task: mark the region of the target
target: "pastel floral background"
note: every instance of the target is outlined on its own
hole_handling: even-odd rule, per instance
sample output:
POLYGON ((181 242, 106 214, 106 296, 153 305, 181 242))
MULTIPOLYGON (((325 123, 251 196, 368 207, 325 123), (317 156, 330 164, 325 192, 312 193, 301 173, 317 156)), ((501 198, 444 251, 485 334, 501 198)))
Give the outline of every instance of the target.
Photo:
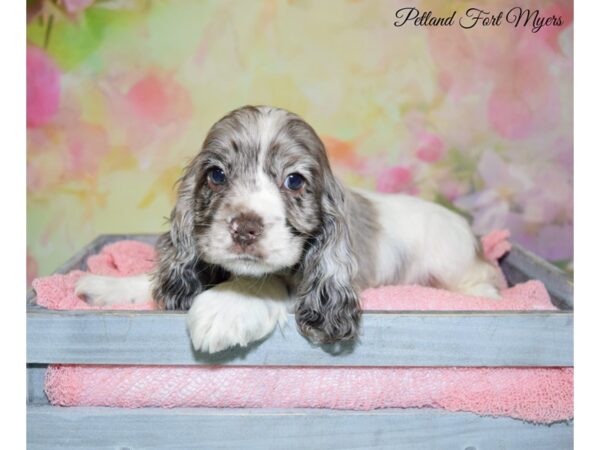
POLYGON ((314 126, 326 144, 336 172, 347 184, 390 192, 405 192, 440 202, 468 214, 477 233, 508 226, 515 241, 567 269, 572 271, 573 241, 573 36, 571 1, 342 1, 297 0, 261 1, 40 0, 27 2, 27 100, 28 278, 49 273, 78 249, 101 233, 156 232, 166 229, 165 219, 174 201, 173 186, 186 162, 198 151, 209 126, 227 111, 245 104, 271 104, 298 112, 314 126), (543 15, 561 15, 566 23, 534 33, 528 28, 506 26, 473 29, 393 26, 397 8, 410 5, 442 15, 476 6, 496 11, 517 5, 539 9, 543 15))

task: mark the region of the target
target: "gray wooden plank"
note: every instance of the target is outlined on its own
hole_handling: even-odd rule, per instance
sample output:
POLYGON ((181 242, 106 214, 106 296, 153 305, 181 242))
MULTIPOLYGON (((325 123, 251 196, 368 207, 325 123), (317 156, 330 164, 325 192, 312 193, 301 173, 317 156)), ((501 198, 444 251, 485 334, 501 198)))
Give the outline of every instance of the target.
POLYGON ((160 234, 156 233, 131 233, 127 234, 110 234, 100 235, 99 238, 104 239, 105 243, 111 243, 122 240, 135 240, 146 243, 150 245, 154 246, 160 234))
POLYGON ((47 365, 43 364, 27 364, 26 374, 27 376, 27 405, 33 404, 40 405, 48 404, 49 402, 44 390, 44 382, 47 365))
POLYGON ((294 317, 290 315, 284 332, 277 330, 267 339, 244 348, 236 348, 214 355, 201 354, 193 351, 185 326, 185 314, 179 312, 117 311, 88 312, 39 310, 27 312, 27 363, 146 364, 175 365, 199 364, 255 365, 408 366, 573 366, 573 314, 568 312, 433 312, 371 313, 363 315, 361 339, 357 344, 350 343, 322 346, 312 345, 296 331, 294 317))
POLYGON ((319 449, 467 449, 471 450, 506 449, 565 449, 573 447, 573 425, 563 422, 550 425, 537 425, 510 418, 481 417, 474 414, 461 412, 452 413, 433 409, 382 410, 365 412, 328 410, 172 409, 66 408, 40 406, 27 408, 27 448, 32 449, 97 449, 131 449, 135 448, 204 449, 319 449))
POLYGON ((563 271, 519 245, 513 243, 511 251, 501 260, 500 264, 504 274, 511 286, 532 279, 541 280, 547 289, 554 304, 558 307, 565 310, 573 310, 574 306, 573 291, 573 283, 563 271))

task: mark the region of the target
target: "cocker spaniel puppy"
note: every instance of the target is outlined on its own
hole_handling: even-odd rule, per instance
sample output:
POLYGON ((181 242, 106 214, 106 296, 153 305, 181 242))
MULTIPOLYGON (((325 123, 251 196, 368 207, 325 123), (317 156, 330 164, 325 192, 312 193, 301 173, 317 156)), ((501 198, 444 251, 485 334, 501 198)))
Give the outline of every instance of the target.
POLYGON ((157 241, 158 263, 155 273, 133 277, 117 278, 89 275, 80 279, 76 290, 94 305, 143 302, 152 297, 166 310, 189 310, 187 323, 194 347, 198 350, 215 352, 237 345, 244 346, 265 336, 286 319, 287 306, 292 305, 300 332, 317 344, 357 338, 361 313, 359 292, 368 287, 397 284, 417 284, 433 286, 472 295, 498 298, 496 271, 479 255, 478 242, 461 216, 436 204, 405 195, 388 195, 347 189, 334 177, 323 144, 311 126, 297 115, 278 108, 246 106, 231 112, 212 126, 199 153, 186 168, 179 185, 177 202, 170 216, 171 229, 157 241))

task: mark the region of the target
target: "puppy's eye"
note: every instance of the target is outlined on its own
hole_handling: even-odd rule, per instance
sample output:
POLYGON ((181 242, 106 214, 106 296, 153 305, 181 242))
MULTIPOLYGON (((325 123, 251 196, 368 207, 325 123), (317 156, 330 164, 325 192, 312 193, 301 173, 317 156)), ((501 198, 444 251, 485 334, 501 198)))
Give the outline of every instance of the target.
POLYGON ((226 181, 227 179, 225 174, 223 170, 219 168, 215 167, 214 167, 209 170, 208 174, 208 178, 210 182, 211 182, 215 185, 223 185, 226 181))
POLYGON ((297 173, 292 173, 285 178, 284 184, 285 188, 291 191, 297 191, 301 189, 305 184, 305 180, 303 176, 297 173))

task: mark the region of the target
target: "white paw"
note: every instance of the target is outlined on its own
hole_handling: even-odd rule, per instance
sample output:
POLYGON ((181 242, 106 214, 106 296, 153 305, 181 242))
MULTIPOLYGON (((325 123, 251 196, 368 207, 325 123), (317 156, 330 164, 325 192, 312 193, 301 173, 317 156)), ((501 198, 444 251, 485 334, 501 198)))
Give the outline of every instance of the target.
POLYGON ((93 306, 107 306, 121 304, 137 304, 149 301, 151 297, 151 287, 149 277, 145 275, 126 277, 116 277, 87 274, 82 276, 76 283, 75 290, 77 295, 84 296, 87 303, 93 306))
POLYGON ((255 279, 238 278, 221 284, 200 294, 195 298, 187 316, 187 326, 194 348, 199 351, 212 353, 221 351, 237 345, 244 347, 250 343, 261 339, 270 334, 278 324, 283 327, 287 320, 287 304, 288 294, 285 285, 278 279, 259 280, 255 279))
POLYGON ((502 298, 497 288, 489 284, 484 283, 473 286, 469 290, 469 295, 477 297, 487 298, 493 300, 501 300, 502 298))

